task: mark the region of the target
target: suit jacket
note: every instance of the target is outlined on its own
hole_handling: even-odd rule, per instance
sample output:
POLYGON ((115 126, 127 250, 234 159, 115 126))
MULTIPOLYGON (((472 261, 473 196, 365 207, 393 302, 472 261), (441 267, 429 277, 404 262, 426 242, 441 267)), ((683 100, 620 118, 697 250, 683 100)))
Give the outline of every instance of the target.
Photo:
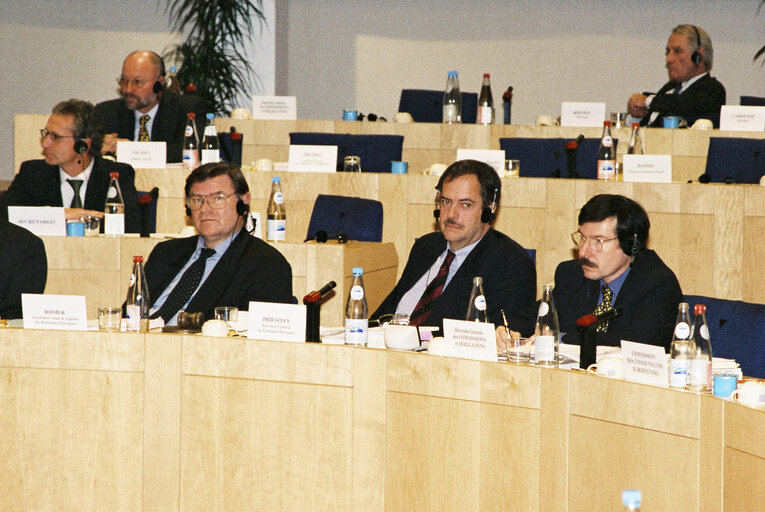
MULTIPOLYGON (((166 157, 168 162, 182 162, 182 149, 187 118, 187 114, 191 112, 195 113, 195 122, 198 136, 201 142, 204 131, 206 109, 204 101, 200 97, 192 95, 181 95, 165 90, 162 94, 157 112, 153 123, 150 137, 152 141, 163 141, 167 143, 166 157)), ((133 110, 128 109, 122 99, 118 98, 97 104, 96 108, 102 115, 105 133, 117 133, 119 138, 134 140, 135 130, 135 115, 133 110)))
MULTIPOLYGON (((248 310, 250 301, 292 303, 292 279, 291 266, 280 252, 261 240, 252 236, 242 229, 201 286, 196 292, 185 311, 190 312, 202 312, 206 319, 214 318, 214 308, 218 306, 234 306, 244 310, 248 310)), ((156 245, 149 256, 145 268, 150 297, 153 303, 162 293, 196 250, 198 237, 194 236, 166 241, 156 245)))
MULTIPOLYGON (((622 314, 609 321, 607 332, 596 334, 598 345, 618 346, 621 339, 661 346, 668 350, 671 343, 679 303, 683 301, 682 291, 674 273, 653 250, 644 250, 637 255, 613 305, 622 308, 622 314)), ((553 298, 558 313, 561 332, 565 332, 564 342, 574 344, 580 344, 576 323, 577 318, 592 313, 598 305, 600 282, 586 278, 576 259, 559 264, 555 273, 555 287, 553 291, 553 298)))
MULTIPOLYGON (((713 121, 715 128, 719 128, 719 117, 720 111, 726 100, 726 92, 724 86, 716 79, 707 74, 692 84, 679 94, 667 94, 675 88, 676 83, 671 81, 665 84, 656 94, 651 103, 650 112, 657 112, 661 114, 648 126, 659 127, 663 126, 663 117, 669 115, 681 116, 690 124, 701 118, 707 118, 713 121)), ((641 121, 641 126, 647 125, 651 117, 649 112, 641 121)))
MULTIPOLYGON (((432 310, 426 323, 443 329, 443 319, 448 318, 464 320, 467 311, 474 276, 483 276, 484 293, 487 304, 489 321, 497 325, 502 325, 500 309, 504 309, 508 318, 509 326, 527 336, 532 333, 536 316, 536 275, 535 266, 526 252, 519 244, 500 232, 490 229, 469 254, 440 296, 434 301, 432 310)), ((382 315, 394 313, 401 298, 428 270, 446 248, 446 240, 441 232, 434 232, 417 239, 412 248, 401 278, 384 301, 372 315, 373 319, 382 315)))
POLYGON ((35 293, 40 294, 44 292, 47 275, 47 261, 45 249, 42 240, 27 230, 4 220, 0 220, 0 318, 7 319, 22 318, 21 293, 35 293))
MULTIPOLYGON (((0 198, 0 217, 8 219, 7 206, 49 206, 60 207, 64 206, 61 194, 61 180, 58 166, 49 165, 43 160, 31 160, 22 163, 19 172, 15 177, 9 188, 0 198)), ((106 160, 99 156, 94 158, 93 168, 88 180, 83 208, 93 210, 104 211, 107 192, 110 181, 110 172, 119 172, 119 183, 125 205, 125 231, 133 233, 140 232, 141 220, 134 181, 135 171, 130 165, 106 160)))

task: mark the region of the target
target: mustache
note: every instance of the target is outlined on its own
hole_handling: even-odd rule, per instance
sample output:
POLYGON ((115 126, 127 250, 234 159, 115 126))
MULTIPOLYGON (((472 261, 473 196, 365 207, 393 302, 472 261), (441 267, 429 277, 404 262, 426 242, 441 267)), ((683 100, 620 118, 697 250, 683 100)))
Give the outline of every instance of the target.
POLYGON ((597 267, 596 263, 591 261, 586 258, 579 258, 577 261, 580 266, 584 266, 592 268, 597 268, 597 267))
POLYGON ((462 225, 452 218, 447 218, 445 222, 445 224, 450 225, 452 225, 456 227, 462 227, 462 225))

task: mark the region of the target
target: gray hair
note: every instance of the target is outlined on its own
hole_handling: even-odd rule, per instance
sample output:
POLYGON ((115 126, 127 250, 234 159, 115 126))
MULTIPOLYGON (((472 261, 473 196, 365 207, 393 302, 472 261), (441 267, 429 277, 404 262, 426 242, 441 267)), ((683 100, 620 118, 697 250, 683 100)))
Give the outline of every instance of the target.
POLYGON ((676 26, 673 30, 672 34, 684 35, 688 40, 691 53, 695 52, 702 48, 704 49, 703 60, 707 71, 711 71, 713 63, 713 48, 711 39, 707 33, 700 27, 693 25, 684 24, 676 26), (701 44, 699 45, 699 40, 701 44))

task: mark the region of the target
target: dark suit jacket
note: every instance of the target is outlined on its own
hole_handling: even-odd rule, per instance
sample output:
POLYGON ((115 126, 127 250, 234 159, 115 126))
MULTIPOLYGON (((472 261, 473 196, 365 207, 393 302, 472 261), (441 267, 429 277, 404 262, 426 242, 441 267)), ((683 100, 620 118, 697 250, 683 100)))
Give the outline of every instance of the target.
MULTIPOLYGON (((19 172, 15 177, 9 188, 0 198, 0 217, 8 219, 7 206, 46 206, 63 207, 59 167, 46 164, 44 160, 31 160, 22 163, 19 172)), ((88 180, 83 208, 92 210, 104 211, 107 192, 110 180, 110 172, 119 172, 119 183, 125 205, 125 232, 135 233, 140 232, 141 220, 134 181, 135 171, 130 165, 95 157, 92 171, 88 180)))
POLYGON ((47 261, 45 249, 42 240, 27 230, 4 220, 0 220, 0 318, 7 319, 22 318, 21 293, 44 293, 47 275, 47 261))
MULTIPOLYGON (((651 103, 650 111, 661 113, 650 126, 657 127, 663 126, 663 116, 674 115, 682 117, 690 124, 701 118, 706 118, 713 121, 715 128, 719 128, 719 114, 726 100, 726 92, 724 86, 716 79, 707 74, 695 82, 679 94, 667 94, 676 86, 675 82, 668 82, 657 92, 651 103)), ((645 126, 651 118, 650 113, 641 120, 641 125, 645 126)))
MULTIPOLYGON (((162 94, 157 113, 152 125, 151 136, 151 141, 163 141, 167 143, 166 157, 168 162, 182 162, 182 148, 188 113, 193 112, 196 116, 195 120, 198 136, 201 142, 204 131, 206 109, 204 101, 200 97, 192 95, 181 95, 165 90, 162 94)), ((122 99, 118 98, 99 103, 96 107, 103 117, 103 124, 105 133, 117 133, 119 138, 133 140, 135 132, 135 115, 133 110, 128 109, 122 99)))
MULTIPOLYGON (((533 332, 536 315, 536 275, 535 266, 524 249, 514 241, 500 232, 490 229, 469 254, 435 303, 426 324, 443 328, 443 318, 464 320, 467 312, 473 277, 482 276, 489 320, 496 325, 502 325, 500 309, 504 309, 511 328, 527 336, 533 332)), ((373 313, 372 318, 378 318, 382 315, 394 313, 401 298, 428 270, 446 248, 446 240, 441 232, 434 232, 417 239, 412 248, 401 278, 379 308, 373 313)))
MULTIPOLYGON (((670 345, 679 303, 684 301, 680 286, 674 273, 653 250, 644 250, 636 257, 613 305, 622 308, 622 314, 609 321, 607 332, 597 334, 597 345, 618 346, 621 339, 661 346, 668 350, 670 345)), ((592 313, 598 304, 601 283, 586 278, 576 259, 559 264, 555 273, 554 303, 558 313, 561 332, 566 332, 565 343, 579 344, 579 336, 576 329, 576 318, 592 313)))
MULTIPOLYGON (((292 279, 291 266, 280 252, 261 240, 250 235, 243 229, 236 237, 192 299, 185 311, 190 312, 202 312, 206 319, 214 318, 214 308, 218 306, 234 306, 248 311, 250 301, 292 303, 292 279)), ((162 293, 196 250, 198 236, 165 241, 157 244, 150 254, 145 267, 146 277, 152 304, 162 293)))

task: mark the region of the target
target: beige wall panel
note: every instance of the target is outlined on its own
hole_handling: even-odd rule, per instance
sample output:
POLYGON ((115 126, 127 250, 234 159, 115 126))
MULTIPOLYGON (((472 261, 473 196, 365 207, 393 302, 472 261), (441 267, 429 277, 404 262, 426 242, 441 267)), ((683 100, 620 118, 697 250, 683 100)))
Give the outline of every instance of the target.
POLYGON ((746 301, 760 303, 765 303, 765 290, 762 277, 765 258, 765 217, 749 217, 744 220, 743 281, 742 299, 746 301), (758 278, 750 278, 747 276, 758 276, 758 278))
POLYGON ((568 372, 557 370, 540 370, 540 410, 539 431, 530 435, 538 436, 539 450, 539 486, 537 490, 540 511, 567 510, 570 505, 569 496, 569 431, 570 401, 559 399, 564 396, 570 397, 570 382, 568 372))
POLYGON ((744 244, 743 189, 720 186, 716 191, 714 233, 713 243, 715 248, 714 277, 715 297, 730 299, 740 298, 743 284, 743 276, 741 272, 744 261, 743 254, 744 244))
POLYGON ((699 396, 699 417, 704 419, 699 421, 699 447, 698 476, 700 497, 699 502, 699 511, 722 511, 723 487, 722 483, 723 471, 723 445, 719 442, 723 435, 723 401, 710 395, 699 396))
POLYGON ((540 371, 527 365, 481 364, 480 370, 481 392, 481 402, 512 406, 521 408, 540 409, 540 371))
POLYGON ((733 402, 725 402, 725 413, 724 442, 725 446, 757 457, 765 461, 765 436, 756 434, 765 432, 765 411, 759 410, 733 402))
POLYGON ((42 158, 42 149, 40 143, 40 129, 45 128, 49 114, 16 114, 14 117, 14 173, 17 173, 22 162, 29 160, 42 158))
POLYGON ((722 511, 729 512, 750 512, 761 509, 763 502, 762 491, 765 487, 765 458, 757 457, 726 447, 724 452, 723 503, 722 511), (752 491, 759 494, 752 495, 752 491))

